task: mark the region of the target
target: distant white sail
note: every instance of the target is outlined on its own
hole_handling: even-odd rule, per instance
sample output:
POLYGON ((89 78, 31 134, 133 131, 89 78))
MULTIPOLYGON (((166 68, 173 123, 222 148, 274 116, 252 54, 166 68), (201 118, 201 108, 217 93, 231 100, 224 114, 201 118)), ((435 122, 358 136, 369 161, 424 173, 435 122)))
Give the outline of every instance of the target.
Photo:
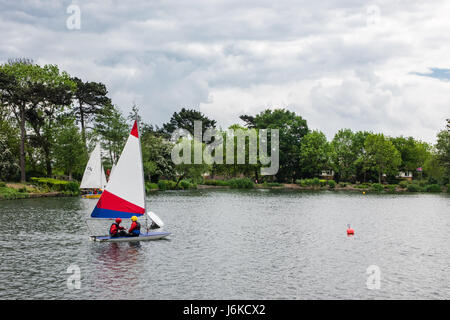
POLYGON ((97 143, 96 146, 91 154, 84 173, 80 186, 81 189, 100 188, 104 188, 106 184, 106 178, 105 173, 103 169, 101 158, 101 150, 100 143, 97 143))
POLYGON ((100 188, 104 189, 106 187, 107 183, 107 181, 105 173, 103 166, 101 167, 102 183, 101 182, 102 187, 100 188))

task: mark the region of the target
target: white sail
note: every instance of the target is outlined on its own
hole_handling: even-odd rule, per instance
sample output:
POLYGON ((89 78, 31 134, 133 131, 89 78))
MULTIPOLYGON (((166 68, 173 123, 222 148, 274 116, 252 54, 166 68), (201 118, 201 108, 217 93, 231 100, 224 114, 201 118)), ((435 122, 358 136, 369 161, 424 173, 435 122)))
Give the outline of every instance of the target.
POLYGON ((111 168, 108 180, 110 180, 115 169, 115 165, 113 162, 112 168, 111 168))
POLYGON ((110 179, 97 204, 91 215, 94 218, 130 218, 135 215, 137 216, 145 214, 146 210, 145 203, 145 195, 143 169, 141 150, 137 122, 135 122, 133 128, 123 149, 120 157, 114 169, 113 175, 110 179))
POLYGON ((153 212, 149 211, 147 211, 147 215, 151 220, 152 221, 160 228, 164 227, 164 224, 162 220, 153 212))
POLYGON ((103 166, 101 168, 101 177, 102 175, 101 179, 102 181, 101 183, 102 187, 100 188, 104 189, 106 187, 107 183, 107 181, 105 173, 103 166))
POLYGON ((103 168, 101 160, 101 150, 100 143, 97 143, 96 146, 91 154, 84 173, 80 186, 81 189, 99 188, 103 188, 106 184, 106 177, 103 168))
POLYGON ((111 176, 108 184, 105 190, 124 200, 142 208, 145 208, 145 195, 142 158, 141 153, 139 134, 136 121, 132 130, 121 154, 121 155, 114 168, 114 176, 111 176))

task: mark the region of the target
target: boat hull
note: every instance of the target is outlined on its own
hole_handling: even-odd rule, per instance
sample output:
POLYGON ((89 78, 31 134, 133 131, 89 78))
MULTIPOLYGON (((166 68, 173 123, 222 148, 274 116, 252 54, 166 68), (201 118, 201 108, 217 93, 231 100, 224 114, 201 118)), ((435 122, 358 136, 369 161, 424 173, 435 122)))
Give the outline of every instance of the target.
POLYGON ((166 237, 171 234, 168 232, 159 231, 161 232, 156 232, 142 233, 137 237, 121 237, 99 236, 91 236, 91 240, 98 242, 122 242, 143 241, 158 240, 166 237))

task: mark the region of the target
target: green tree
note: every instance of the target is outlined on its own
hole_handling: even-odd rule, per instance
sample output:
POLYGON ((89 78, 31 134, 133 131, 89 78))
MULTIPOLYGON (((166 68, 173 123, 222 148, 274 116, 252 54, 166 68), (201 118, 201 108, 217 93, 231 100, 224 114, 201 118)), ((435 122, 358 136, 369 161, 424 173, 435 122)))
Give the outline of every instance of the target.
POLYGON ((258 153, 259 144, 258 137, 258 130, 243 127, 237 124, 233 124, 225 131, 220 131, 223 155, 222 163, 214 163, 211 167, 211 176, 218 175, 222 175, 229 178, 236 177, 240 174, 249 177, 254 177, 255 179, 259 179, 259 170, 262 166, 259 162, 258 153), (226 158, 227 146, 229 142, 233 144, 233 159, 231 159, 232 163, 228 163, 226 158), (255 154, 254 156, 250 154, 250 142, 252 139, 252 144, 256 142, 255 154), (243 154, 243 158, 239 160, 238 153, 243 154), (238 139, 238 134, 242 134, 242 140, 238 139), (245 163, 238 163, 243 161, 245 163))
POLYGON ((26 178, 25 173, 25 141, 26 137, 25 120, 25 111, 26 105, 23 101, 22 96, 26 95, 26 88, 24 83, 22 87, 19 84, 10 65, 4 65, 0 66, 0 100, 2 104, 2 108, 8 108, 8 112, 14 115, 20 128, 20 144, 19 157, 21 177, 21 181, 24 182, 26 178))
POLYGON ((82 171, 86 163, 86 155, 84 143, 78 128, 75 124, 74 119, 64 119, 55 129, 55 139, 54 156, 56 163, 56 167, 62 169, 72 180, 72 174, 77 171, 82 171))
POLYGON ((19 159, 15 156, 19 153, 20 147, 20 142, 19 135, 20 137, 20 132, 18 128, 14 117, 9 112, 8 108, 5 105, 4 107, 0 105, 0 137, 3 142, 3 147, 11 151, 14 159, 14 162, 18 169, 18 161, 19 159))
POLYGON ((429 147, 426 143, 417 141, 412 137, 405 138, 401 136, 390 139, 396 148, 399 152, 401 157, 401 163, 399 169, 405 172, 410 171, 415 171, 417 167, 422 167, 429 156, 429 147))
POLYGON ((384 173, 389 174, 397 172, 398 168, 401 164, 401 157, 399 152, 390 140, 385 138, 384 134, 371 134, 366 138, 365 143, 366 158, 365 159, 367 166, 366 168, 372 168, 378 172, 378 182, 381 183, 381 178, 384 173))
POLYGON ((299 162, 302 176, 307 177, 314 177, 318 175, 321 171, 330 168, 330 163, 331 147, 327 140, 325 135, 321 132, 315 130, 305 135, 302 139, 300 145, 300 158, 299 162))
MULTIPOLYGON (((203 174, 210 171, 210 166, 203 161, 197 165, 194 160, 194 153, 197 145, 201 144, 202 155, 204 150, 205 146, 204 144, 194 139, 190 139, 185 137, 183 137, 178 140, 178 145, 186 145, 188 150, 187 152, 190 152, 190 161, 184 161, 181 163, 175 165, 175 171, 178 176, 176 187, 177 187, 180 181, 184 179, 189 179, 195 183, 201 182, 203 179, 203 174)), ((184 148, 182 152, 183 159, 185 155, 184 152, 184 148)))
POLYGON ((87 144, 86 130, 87 125, 94 117, 101 114, 106 106, 111 104, 111 100, 107 96, 108 92, 105 85, 103 83, 95 82, 84 82, 80 79, 76 77, 71 79, 76 83, 76 89, 74 93, 74 99, 76 102, 76 106, 74 106, 73 113, 81 125, 81 132, 83 141, 86 148, 87 144))
MULTIPOLYGON (((265 129, 279 129, 279 151, 280 155, 279 160, 279 170, 276 176, 277 180, 282 181, 291 181, 299 177, 300 171, 300 150, 299 148, 300 142, 305 135, 309 132, 306 120, 292 112, 284 109, 277 109, 273 110, 267 109, 255 116, 241 115, 239 119, 243 120, 248 128, 265 129)), ((267 138, 270 142, 270 137, 267 138)))
POLYGON ((93 137, 99 139, 101 142, 103 150, 106 150, 109 156, 109 160, 112 164, 117 162, 130 132, 131 128, 127 123, 126 120, 120 111, 113 105, 106 105, 102 113, 97 115, 95 122, 93 133, 93 137))
POLYGON ((67 73, 59 71, 57 65, 46 65, 42 67, 32 63, 32 61, 24 59, 14 60, 0 66, 0 92, 2 104, 7 106, 15 117, 20 129, 20 150, 19 155, 20 159, 21 181, 25 182, 25 158, 26 124, 27 122, 34 131, 34 136, 35 142, 43 149, 47 166, 47 174, 51 174, 50 149, 51 132, 48 129, 45 133, 45 128, 50 129, 54 118, 55 111, 61 111, 66 106, 70 104, 72 92, 75 88, 75 84, 70 79, 67 73))
POLYGON ((14 156, 12 151, 8 145, 6 136, 0 133, 0 180, 6 181, 10 180, 15 177, 19 170, 19 166, 17 165, 16 160, 14 156))
POLYGON ((202 113, 196 110, 192 109, 187 109, 183 108, 178 112, 174 112, 171 118, 168 123, 163 124, 162 131, 168 139, 173 132, 178 129, 184 129, 190 132, 191 135, 194 135, 194 121, 202 121, 202 133, 209 128, 215 128, 216 124, 216 121, 208 118, 202 113))
POLYGON ((331 143, 331 160, 333 169, 338 177, 340 181, 349 181, 352 177, 356 176, 356 169, 355 165, 357 160, 360 155, 360 147, 356 142, 356 138, 354 133, 349 129, 340 129, 335 135, 331 143))
POLYGON ((447 126, 446 130, 440 131, 437 136, 437 142, 435 147, 436 149, 437 160, 445 170, 445 175, 446 183, 450 182, 450 119, 447 119, 447 126))
MULTIPOLYGON (((29 139, 37 146, 41 148, 43 152, 43 157, 46 167, 47 176, 52 176, 52 149, 54 141, 54 128, 62 115, 63 116, 64 109, 70 105, 72 90, 70 85, 62 83, 54 87, 47 86, 37 82, 33 87, 31 99, 33 103, 32 107, 27 110, 26 115, 26 119, 29 125, 32 129, 33 133, 29 135, 29 139)), ((57 79, 58 74, 50 75, 48 79, 57 79)), ((52 73, 60 71, 57 70, 51 70, 52 73)), ((47 82, 52 80, 43 80, 47 82)))
POLYGON ((155 134, 151 126, 143 125, 142 128, 141 139, 143 158, 144 173, 149 181, 157 182, 161 176, 172 180, 175 176, 175 166, 171 159, 171 151, 173 146, 169 141, 162 137, 155 134))
POLYGON ((371 173, 371 167, 369 166, 369 162, 367 158, 368 157, 365 148, 365 141, 368 136, 372 134, 372 132, 362 131, 355 132, 353 137, 352 148, 353 152, 358 156, 354 163, 355 171, 355 179, 350 179, 359 181, 363 180, 365 183, 366 179, 367 173, 371 173))
POLYGON ((444 183, 444 185, 446 181, 444 181, 446 172, 445 173, 445 169, 441 164, 439 160, 437 155, 433 152, 427 159, 424 164, 423 166, 423 170, 427 175, 429 179, 430 180, 434 180, 439 183, 444 183))

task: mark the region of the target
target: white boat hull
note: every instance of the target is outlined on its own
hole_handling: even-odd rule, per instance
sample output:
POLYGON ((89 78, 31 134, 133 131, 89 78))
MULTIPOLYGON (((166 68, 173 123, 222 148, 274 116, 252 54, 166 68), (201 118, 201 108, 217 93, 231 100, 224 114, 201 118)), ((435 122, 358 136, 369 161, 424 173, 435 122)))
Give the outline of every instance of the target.
POLYGON ((166 237, 171 234, 170 233, 161 231, 162 232, 157 232, 141 233, 140 236, 136 237, 121 237, 99 236, 91 236, 91 240, 99 242, 122 242, 141 241, 158 240, 166 237))

